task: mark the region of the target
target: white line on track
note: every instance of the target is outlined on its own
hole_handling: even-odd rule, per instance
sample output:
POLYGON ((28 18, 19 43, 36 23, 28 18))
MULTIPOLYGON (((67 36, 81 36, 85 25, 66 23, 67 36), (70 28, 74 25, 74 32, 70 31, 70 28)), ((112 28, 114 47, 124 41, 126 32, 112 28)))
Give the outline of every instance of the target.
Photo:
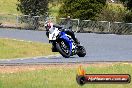
POLYGON ((0 38, 1 39, 11 39, 12 40, 25 42, 30 42, 30 43, 34 41, 23 40, 21 39, 9 38, 0 38))
POLYGON ((21 60, 32 59, 45 58, 56 57, 60 57, 62 55, 59 54, 54 55, 42 56, 30 57, 21 58, 17 58, 5 59, 1 59, 0 61, 8 61, 17 60, 21 60))

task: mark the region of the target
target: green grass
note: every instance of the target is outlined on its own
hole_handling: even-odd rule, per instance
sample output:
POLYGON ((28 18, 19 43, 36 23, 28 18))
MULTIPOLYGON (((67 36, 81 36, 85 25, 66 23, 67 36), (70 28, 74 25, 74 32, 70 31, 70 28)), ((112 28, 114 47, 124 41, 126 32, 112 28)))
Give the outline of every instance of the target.
MULTIPOLYGON (((1 88, 131 88, 132 84, 132 83, 128 84, 88 84, 83 86, 79 86, 76 82, 76 74, 77 68, 73 66, 74 67, 48 67, 48 65, 46 69, 46 67, 42 70, 38 70, 25 72, 7 73, 0 73, 0 84, 1 88)), ((116 64, 112 66, 108 66, 98 67, 98 65, 96 66, 91 66, 89 65, 88 67, 84 66, 87 73, 103 73, 118 74, 122 73, 124 74, 126 73, 132 75, 132 65, 124 64, 116 64)))
POLYGON ((9 14, 16 14, 20 12, 17 12, 17 8, 16 10, 17 6, 16 3, 17 5, 17 0, 0 0, 0 13, 9 14))
POLYGON ((53 55, 53 54, 55 55, 56 53, 52 53, 51 50, 51 46, 50 44, 46 44, 42 43, 32 42, 20 41, 9 39, 2 39, 1 37, 0 42, 0 59, 4 59, 17 58, 27 57, 42 56, 53 55))
MULTIPOLYGON (((0 14, 20 14, 19 10, 18 12, 17 9, 16 10, 17 6, 16 4, 19 2, 16 0, 0 0, 0 14)), ((59 9, 61 5, 59 4, 55 5, 49 4, 49 10, 51 14, 51 16, 55 16, 55 18, 58 14, 59 9)))

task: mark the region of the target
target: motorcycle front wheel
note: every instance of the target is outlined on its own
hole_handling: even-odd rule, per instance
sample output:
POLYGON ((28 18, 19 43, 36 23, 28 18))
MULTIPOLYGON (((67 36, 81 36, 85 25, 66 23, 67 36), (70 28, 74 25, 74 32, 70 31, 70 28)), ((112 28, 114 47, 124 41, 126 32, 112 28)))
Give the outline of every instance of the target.
POLYGON ((56 46, 57 50, 63 57, 68 58, 72 55, 71 54, 69 43, 68 45, 64 40, 60 40, 60 41, 56 43, 56 46))

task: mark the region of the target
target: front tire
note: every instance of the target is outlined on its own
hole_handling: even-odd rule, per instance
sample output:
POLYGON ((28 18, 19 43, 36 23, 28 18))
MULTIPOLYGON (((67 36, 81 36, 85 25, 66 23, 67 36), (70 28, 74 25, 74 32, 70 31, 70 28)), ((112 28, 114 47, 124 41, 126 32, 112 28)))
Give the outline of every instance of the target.
POLYGON ((57 50, 63 57, 68 58, 69 58, 71 54, 70 47, 64 40, 62 40, 58 42, 57 41, 56 46, 57 50), (67 47, 67 50, 63 49, 64 47, 64 45, 66 49, 67 47), (63 46, 62 44, 63 41, 63 46))

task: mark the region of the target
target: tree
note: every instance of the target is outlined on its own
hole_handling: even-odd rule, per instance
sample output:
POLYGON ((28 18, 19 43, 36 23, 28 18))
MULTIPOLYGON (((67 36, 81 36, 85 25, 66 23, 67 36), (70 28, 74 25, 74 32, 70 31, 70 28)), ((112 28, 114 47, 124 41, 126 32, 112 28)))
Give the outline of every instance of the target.
POLYGON ((130 10, 132 10, 132 0, 121 0, 119 1, 123 2, 124 5, 130 10))
POLYGON ((94 17, 97 13, 101 13, 100 12, 105 5, 106 4, 106 0, 64 0, 64 3, 61 7, 59 13, 59 17, 67 17, 65 16, 69 15, 73 18, 85 19, 89 19, 92 18, 90 19, 94 18, 94 17))
POLYGON ((45 15, 48 10, 48 0, 18 0, 19 2, 19 4, 17 4, 18 8, 17 6, 17 10, 22 12, 23 14, 28 15, 34 15, 32 16, 39 15, 45 15))
POLYGON ((132 10, 132 0, 129 0, 127 4, 128 9, 132 10))
POLYGON ((124 21, 124 17, 127 12, 128 12, 127 8, 126 8, 122 5, 118 4, 108 3, 107 4, 99 14, 97 14, 96 19, 97 20, 101 21, 104 20, 112 22, 116 22, 114 21, 120 22, 124 21))
POLYGON ((128 14, 127 12, 124 18, 124 21, 127 22, 132 22, 132 0, 119 0, 123 2, 124 6, 126 6, 128 10, 128 14))

